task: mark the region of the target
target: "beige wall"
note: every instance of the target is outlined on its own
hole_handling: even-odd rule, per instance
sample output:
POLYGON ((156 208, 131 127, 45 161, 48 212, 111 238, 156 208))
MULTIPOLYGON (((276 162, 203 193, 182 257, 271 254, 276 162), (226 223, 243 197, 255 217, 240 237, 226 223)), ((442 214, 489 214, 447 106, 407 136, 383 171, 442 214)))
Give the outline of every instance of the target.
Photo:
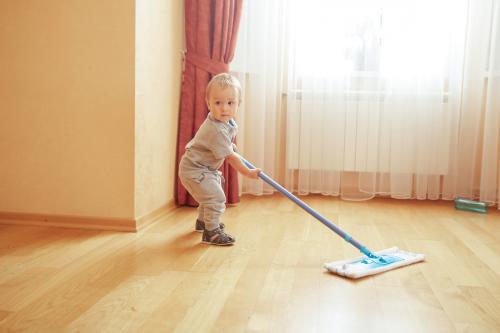
POLYGON ((149 0, 136 2, 136 122, 135 165, 136 169, 135 190, 135 217, 140 217, 165 204, 173 201, 173 194, 175 171, 176 136, 180 90, 182 35, 182 0, 149 0))
POLYGON ((135 61, 136 5, 134 0, 87 0, 83 1, 49 0, 38 0, 0 1, 0 212, 12 212, 133 219, 159 207, 173 199, 173 179, 180 69, 181 0, 167 1, 138 1, 138 14, 151 15, 153 22, 146 24, 142 15, 137 29, 140 46, 137 51, 138 67, 136 72, 135 61), (135 101, 137 72, 137 106, 135 101), (135 130, 139 133, 136 143, 135 130))

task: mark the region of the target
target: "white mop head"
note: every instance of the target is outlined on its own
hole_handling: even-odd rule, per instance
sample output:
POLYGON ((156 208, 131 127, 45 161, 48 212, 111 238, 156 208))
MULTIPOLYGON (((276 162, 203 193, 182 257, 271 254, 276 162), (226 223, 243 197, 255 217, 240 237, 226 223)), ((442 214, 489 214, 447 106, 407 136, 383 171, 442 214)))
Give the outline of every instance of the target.
POLYGON ((391 248, 376 252, 374 254, 388 260, 389 264, 382 264, 376 261, 373 261, 365 256, 353 259, 337 261, 324 264, 324 267, 329 271, 336 274, 354 279, 383 272, 400 267, 412 264, 424 260, 425 256, 421 254, 412 253, 400 250, 396 247, 391 248))

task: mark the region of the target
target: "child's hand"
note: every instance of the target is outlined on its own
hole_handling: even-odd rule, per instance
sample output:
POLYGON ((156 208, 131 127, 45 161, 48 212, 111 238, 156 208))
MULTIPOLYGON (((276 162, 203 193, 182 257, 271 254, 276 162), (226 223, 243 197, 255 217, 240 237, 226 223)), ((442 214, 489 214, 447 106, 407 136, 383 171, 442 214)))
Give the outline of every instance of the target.
POLYGON ((260 168, 256 168, 254 169, 250 169, 248 175, 247 173, 247 177, 248 177, 252 179, 257 179, 259 178, 258 175, 260 171, 261 173, 261 169, 260 168))

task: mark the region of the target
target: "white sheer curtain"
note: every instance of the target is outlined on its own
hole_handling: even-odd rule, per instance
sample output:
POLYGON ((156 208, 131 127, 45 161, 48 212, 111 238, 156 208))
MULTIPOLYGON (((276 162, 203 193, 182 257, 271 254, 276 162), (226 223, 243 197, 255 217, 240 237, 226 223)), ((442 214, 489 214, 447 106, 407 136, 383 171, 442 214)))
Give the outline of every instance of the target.
MULTIPOLYGON (((462 196, 497 203, 500 195, 499 155, 500 101, 500 1, 486 0, 391 1, 373 0, 277 0, 271 1, 253 0, 246 2, 237 50, 232 69, 244 83, 244 101, 239 116, 241 132, 239 146, 245 156, 291 190, 300 194, 321 193, 353 200, 369 199, 376 195, 387 195, 398 198, 447 199, 462 196)), ((261 182, 242 179, 242 193, 261 194, 271 192, 271 188, 261 182)))

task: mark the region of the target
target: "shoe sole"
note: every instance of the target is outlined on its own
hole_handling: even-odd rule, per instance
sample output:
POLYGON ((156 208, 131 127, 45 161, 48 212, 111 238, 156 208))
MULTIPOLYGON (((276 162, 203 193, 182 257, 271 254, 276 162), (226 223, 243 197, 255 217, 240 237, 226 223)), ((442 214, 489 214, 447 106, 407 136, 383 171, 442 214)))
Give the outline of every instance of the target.
POLYGON ((202 241, 202 243, 211 245, 222 246, 227 246, 234 245, 234 242, 230 243, 221 244, 217 243, 214 243, 206 241, 202 241))

